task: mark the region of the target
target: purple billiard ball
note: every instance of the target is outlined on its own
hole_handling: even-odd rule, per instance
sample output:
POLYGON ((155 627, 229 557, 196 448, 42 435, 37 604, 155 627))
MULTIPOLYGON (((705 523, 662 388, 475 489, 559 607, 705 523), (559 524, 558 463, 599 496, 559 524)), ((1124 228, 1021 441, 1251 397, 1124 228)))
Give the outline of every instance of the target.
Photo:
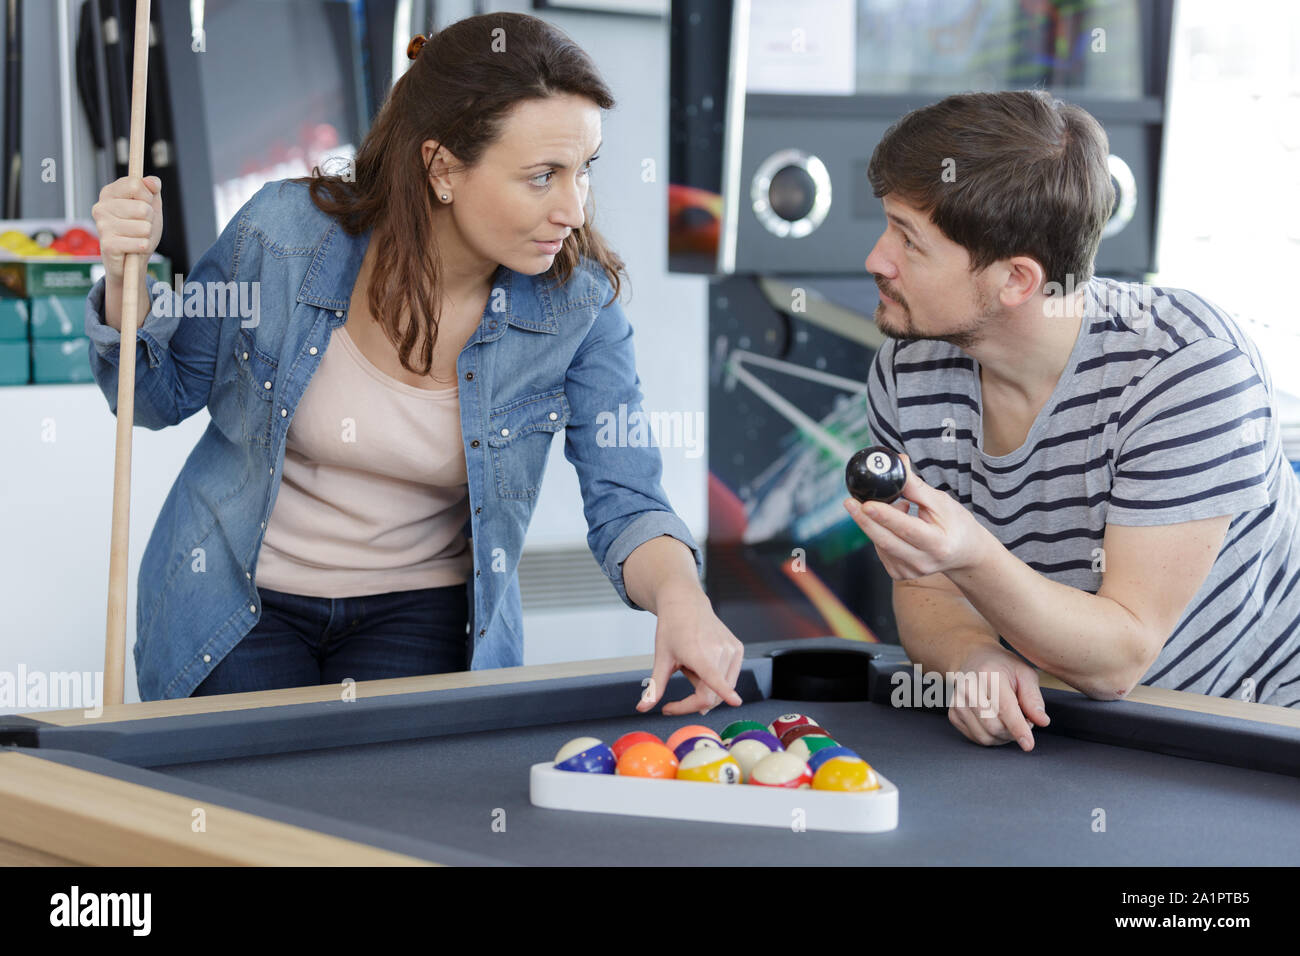
POLYGON ((774 735, 766 731, 746 731, 733 738, 730 742, 730 746, 745 740, 754 740, 763 744, 771 751, 778 752, 784 749, 779 739, 774 735))
POLYGON ((674 753, 679 763, 683 760, 685 756, 694 750, 703 747, 712 747, 725 751, 718 738, 701 735, 688 738, 676 746, 674 753))

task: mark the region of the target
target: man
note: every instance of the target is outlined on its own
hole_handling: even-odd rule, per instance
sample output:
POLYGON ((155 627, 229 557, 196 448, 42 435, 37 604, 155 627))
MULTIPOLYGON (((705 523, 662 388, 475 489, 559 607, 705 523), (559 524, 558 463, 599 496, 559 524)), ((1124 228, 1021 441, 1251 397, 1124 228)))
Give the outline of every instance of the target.
POLYGON ((1093 259, 1113 203, 1106 134, 1092 116, 1039 90, 956 95, 903 117, 876 147, 867 173, 889 223, 865 263, 882 293, 874 319, 888 337, 869 370, 870 425, 876 441, 904 455, 911 473, 899 503, 843 503, 870 539, 894 581, 894 606, 903 647, 928 671, 985 674, 996 687, 997 713, 959 699, 948 711, 954 725, 976 743, 1033 745, 1032 726, 1048 724, 1033 664, 1097 699, 1120 699, 1139 683, 1289 706, 1300 705, 1300 482, 1282 454, 1271 379, 1257 348, 1222 309, 1187 291, 1094 278, 1093 259))

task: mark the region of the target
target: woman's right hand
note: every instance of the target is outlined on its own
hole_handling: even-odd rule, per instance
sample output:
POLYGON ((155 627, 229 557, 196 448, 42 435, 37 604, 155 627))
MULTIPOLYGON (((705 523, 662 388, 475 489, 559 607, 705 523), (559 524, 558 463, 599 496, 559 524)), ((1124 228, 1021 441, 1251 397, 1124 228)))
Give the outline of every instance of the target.
POLYGON ((161 181, 156 175, 143 178, 122 177, 104 187, 91 211, 98 233, 102 259, 109 283, 123 284, 125 257, 129 254, 141 254, 147 259, 157 247, 161 238, 163 223, 161 196, 161 181))

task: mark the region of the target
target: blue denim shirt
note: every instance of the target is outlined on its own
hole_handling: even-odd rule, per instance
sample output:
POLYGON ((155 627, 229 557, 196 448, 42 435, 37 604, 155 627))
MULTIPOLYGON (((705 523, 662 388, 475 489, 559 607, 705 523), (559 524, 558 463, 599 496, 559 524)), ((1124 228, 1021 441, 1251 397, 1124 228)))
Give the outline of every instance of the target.
MULTIPOLYGON (((279 487, 288 429, 335 330, 344 323, 370 235, 351 236, 313 205, 305 185, 274 181, 250 198, 187 277, 183 297, 165 283, 150 281, 151 311, 138 329, 134 423, 155 430, 178 423, 206 406, 212 420, 176 478, 143 552, 138 582, 135 657, 140 695, 144 700, 188 696, 259 619, 261 604, 255 585, 257 558, 279 487), (256 282, 261 308, 243 313, 221 290, 242 288, 248 305, 256 282)), ((474 572, 469 581, 473 669, 523 664, 522 614, 517 567, 553 436, 565 430, 565 454, 579 476, 591 552, 624 602, 635 609, 624 588, 621 565, 636 547, 663 534, 688 545, 701 568, 701 552, 664 495, 659 448, 612 444, 599 424, 625 404, 629 415, 641 407, 640 381, 635 369, 631 327, 617 302, 603 270, 587 258, 564 285, 499 266, 482 320, 457 357, 460 411, 467 470, 474 572)), ((85 326, 94 378, 116 415, 120 333, 103 323, 104 279, 88 294, 85 326)))

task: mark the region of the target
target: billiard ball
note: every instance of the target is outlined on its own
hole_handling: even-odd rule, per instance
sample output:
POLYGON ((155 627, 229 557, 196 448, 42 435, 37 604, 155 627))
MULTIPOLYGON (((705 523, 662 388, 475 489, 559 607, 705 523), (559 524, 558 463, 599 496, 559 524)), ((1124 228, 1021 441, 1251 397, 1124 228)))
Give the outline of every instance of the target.
POLYGON ((836 746, 821 749, 812 754, 808 760, 809 765, 814 774, 828 760, 837 757, 847 757, 857 759, 861 759, 857 753, 846 747, 836 746))
POLYGON ((666 745, 651 741, 644 741, 627 748, 617 762, 616 771, 617 775, 669 779, 676 777, 678 762, 672 751, 666 745))
POLYGON ((734 740, 729 749, 729 753, 740 765, 744 782, 750 782, 751 775, 754 767, 758 762, 773 752, 764 742, 755 739, 734 740))
POLYGON ((676 773, 676 778, 680 780, 729 784, 739 784, 742 780, 742 768, 732 755, 720 747, 702 747, 691 751, 682 758, 676 773))
POLYGON ((748 730, 739 734, 731 740, 729 747, 734 747, 736 743, 752 740, 761 743, 770 751, 778 751, 784 749, 779 739, 774 735, 765 730, 748 730))
POLYGON ((855 453, 850 459, 846 467, 846 485, 850 494, 860 502, 870 500, 891 503, 900 496, 907 479, 907 472, 901 457, 883 446, 871 446, 855 453))
POLYGON ((808 735, 831 736, 824 728, 814 725, 800 725, 787 729, 780 737, 782 745, 785 749, 789 749, 792 743, 801 737, 808 735))
POLYGON ((822 735, 808 734, 793 740, 787 751, 809 762, 812 755, 822 749, 838 747, 838 743, 828 736, 822 735))
POLYGON ((557 758, 564 757, 555 761, 555 769, 574 772, 614 774, 616 762, 612 749, 596 738, 575 738, 557 752, 557 758), (574 745, 583 745, 578 750, 574 751, 574 745))
POLYGON ((622 735, 610 746, 616 759, 621 758, 622 754, 631 746, 636 743, 649 741, 650 742, 663 743, 658 737, 651 733, 640 731, 635 731, 622 735))
POLYGON ((559 764, 587 749, 602 743, 598 738, 587 736, 572 739, 562 746, 556 754, 553 763, 559 764))
POLYGON ((717 732, 708 727, 701 725, 688 725, 679 729, 669 736, 666 742, 668 749, 674 751, 679 744, 692 737, 699 736, 710 736, 722 741, 717 732))
POLYGON ((814 779, 811 771, 805 761, 787 752, 782 751, 768 754, 754 765, 749 776, 749 784, 796 789, 809 787, 814 779))
POLYGON ((706 748, 725 750, 719 739, 712 736, 701 735, 688 738, 677 745, 673 752, 680 764, 686 755, 697 749, 706 748))
POLYGON ((815 790, 845 791, 865 791, 878 789, 880 785, 874 771, 867 763, 860 758, 840 757, 832 758, 824 762, 815 774, 812 785, 815 790))
POLYGON ((805 725, 817 726, 817 721, 805 715, 792 713, 779 716, 767 728, 773 735, 779 738, 788 730, 796 726, 805 725))
POLYGON ((725 745, 729 744, 732 740, 740 734, 750 730, 757 730, 766 731, 768 728, 763 724, 759 722, 751 720, 743 720, 731 723, 725 727, 720 736, 722 741, 725 745))

